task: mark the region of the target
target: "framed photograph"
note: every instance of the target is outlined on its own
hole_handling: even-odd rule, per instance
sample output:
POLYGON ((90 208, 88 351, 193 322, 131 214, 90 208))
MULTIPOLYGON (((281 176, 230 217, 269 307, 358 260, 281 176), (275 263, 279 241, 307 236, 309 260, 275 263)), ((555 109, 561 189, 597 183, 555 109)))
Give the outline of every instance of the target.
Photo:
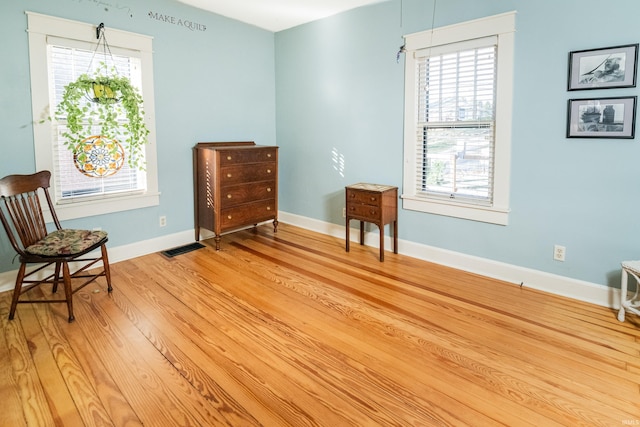
POLYGON ((596 98, 592 99, 570 99, 568 105, 567 138, 626 138, 630 139, 634 138, 635 130, 636 96, 630 97, 596 98))
POLYGON ((569 72, 568 91, 576 90, 631 87, 636 87, 636 79, 638 48, 639 44, 569 52, 569 72))

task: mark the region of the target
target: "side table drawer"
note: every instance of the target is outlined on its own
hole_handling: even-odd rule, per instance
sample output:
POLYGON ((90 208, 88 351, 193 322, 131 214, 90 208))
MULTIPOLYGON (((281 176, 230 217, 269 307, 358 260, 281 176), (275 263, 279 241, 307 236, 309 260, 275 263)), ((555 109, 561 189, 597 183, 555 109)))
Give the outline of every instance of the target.
POLYGON ((379 207, 375 206, 360 204, 349 204, 347 208, 348 214, 351 217, 355 219, 372 220, 376 220, 380 218, 381 211, 379 207))
POLYGON ((381 197, 380 193, 376 193, 363 191, 356 191, 347 189, 347 203, 356 203, 369 205, 376 206, 380 206, 381 202, 381 197))

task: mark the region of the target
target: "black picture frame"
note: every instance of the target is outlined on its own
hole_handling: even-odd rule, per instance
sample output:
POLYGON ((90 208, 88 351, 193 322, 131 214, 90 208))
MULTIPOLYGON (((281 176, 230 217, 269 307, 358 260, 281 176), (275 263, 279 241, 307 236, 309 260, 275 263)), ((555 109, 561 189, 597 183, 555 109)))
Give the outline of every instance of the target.
POLYGON ((598 138, 631 139, 635 138, 635 122, 637 95, 627 97, 594 98, 582 99, 570 99, 568 103, 567 126, 567 138, 598 138))
POLYGON ((569 52, 569 66, 568 91, 581 90, 615 88, 635 87, 636 83, 638 51, 639 44, 624 45, 604 48, 575 51, 569 52))

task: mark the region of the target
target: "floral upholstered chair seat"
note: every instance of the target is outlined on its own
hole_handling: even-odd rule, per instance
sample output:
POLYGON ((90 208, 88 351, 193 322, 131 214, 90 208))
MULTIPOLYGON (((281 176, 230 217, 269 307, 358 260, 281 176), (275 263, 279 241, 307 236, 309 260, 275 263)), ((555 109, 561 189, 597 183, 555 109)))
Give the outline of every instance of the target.
POLYGON ((39 241, 25 248, 25 251, 30 254, 47 257, 64 256, 80 253, 101 241, 108 236, 105 231, 95 231, 67 229, 60 230, 55 230, 39 241))

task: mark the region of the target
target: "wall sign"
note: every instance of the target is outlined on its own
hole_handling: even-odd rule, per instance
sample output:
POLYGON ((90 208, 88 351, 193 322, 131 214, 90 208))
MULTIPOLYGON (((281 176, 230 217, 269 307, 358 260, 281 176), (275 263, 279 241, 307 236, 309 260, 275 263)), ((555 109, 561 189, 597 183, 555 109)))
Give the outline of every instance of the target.
POLYGON ((148 16, 152 19, 170 24, 179 26, 183 27, 192 31, 206 31, 207 28, 206 25, 195 22, 190 20, 184 19, 169 15, 151 11, 149 11, 148 16))

